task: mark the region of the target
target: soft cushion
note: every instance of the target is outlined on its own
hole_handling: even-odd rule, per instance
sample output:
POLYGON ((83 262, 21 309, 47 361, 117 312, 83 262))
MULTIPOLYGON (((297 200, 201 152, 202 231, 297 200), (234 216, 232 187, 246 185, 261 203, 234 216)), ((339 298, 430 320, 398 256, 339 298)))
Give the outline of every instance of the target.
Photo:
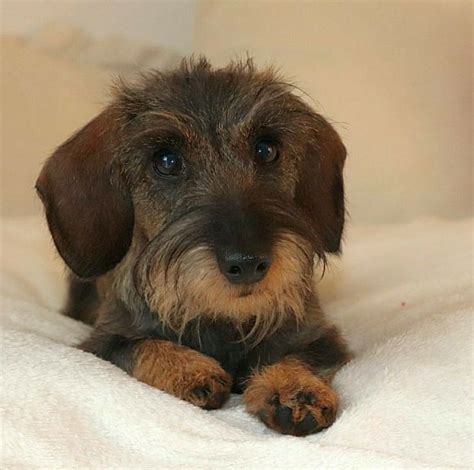
POLYGON ((270 430, 245 412, 241 396, 233 396, 222 410, 204 411, 137 381, 114 366, 73 347, 90 333, 90 327, 59 314, 65 286, 62 265, 51 255, 49 236, 41 220, 2 221, 3 258, 2 262, 1 303, 2 352, 3 462, 5 468, 193 468, 307 469, 322 468, 472 468, 473 417, 472 402, 472 220, 449 222, 428 219, 409 224, 367 227, 348 231, 345 258, 332 266, 320 288, 323 305, 329 317, 341 327, 356 358, 338 373, 334 383, 341 396, 341 409, 336 423, 324 432, 304 438, 282 436, 270 430))

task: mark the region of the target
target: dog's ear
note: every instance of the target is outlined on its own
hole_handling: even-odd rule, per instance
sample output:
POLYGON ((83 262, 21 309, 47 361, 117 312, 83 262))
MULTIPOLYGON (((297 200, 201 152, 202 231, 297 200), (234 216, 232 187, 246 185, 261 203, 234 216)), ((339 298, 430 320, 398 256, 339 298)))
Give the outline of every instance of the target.
POLYGON ((343 170, 346 154, 346 150, 337 132, 322 116, 315 114, 311 116, 311 129, 307 144, 306 153, 300 164, 298 180, 295 196, 296 202, 303 210, 322 240, 324 251, 331 253, 339 253, 345 217, 343 170))
POLYGON ((58 148, 45 164, 36 183, 36 188, 44 205, 49 228, 58 251, 71 270, 80 277, 89 278, 105 273, 116 265, 128 251, 132 236, 134 219, 133 205, 127 188, 114 159, 114 144, 117 134, 115 120, 110 109, 106 109, 77 133, 58 148))

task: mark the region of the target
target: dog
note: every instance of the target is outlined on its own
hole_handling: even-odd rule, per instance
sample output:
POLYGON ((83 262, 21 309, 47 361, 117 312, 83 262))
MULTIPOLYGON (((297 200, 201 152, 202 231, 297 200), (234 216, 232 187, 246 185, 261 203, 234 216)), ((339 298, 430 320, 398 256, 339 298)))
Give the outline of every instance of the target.
POLYGON ((57 250, 70 270, 69 297, 64 313, 95 325, 91 336, 79 347, 121 368, 136 379, 207 410, 221 408, 231 392, 242 393, 247 410, 274 431, 301 437, 325 429, 335 421, 339 400, 330 382, 336 371, 351 358, 340 332, 325 319, 314 288, 315 261, 325 266, 327 253, 339 253, 345 217, 343 171, 347 151, 335 129, 300 98, 299 94, 272 69, 258 69, 251 60, 234 62, 215 70, 205 58, 186 60, 177 69, 165 72, 152 71, 131 82, 116 82, 111 103, 95 118, 56 150, 43 167, 35 186, 45 208, 48 225, 57 250))

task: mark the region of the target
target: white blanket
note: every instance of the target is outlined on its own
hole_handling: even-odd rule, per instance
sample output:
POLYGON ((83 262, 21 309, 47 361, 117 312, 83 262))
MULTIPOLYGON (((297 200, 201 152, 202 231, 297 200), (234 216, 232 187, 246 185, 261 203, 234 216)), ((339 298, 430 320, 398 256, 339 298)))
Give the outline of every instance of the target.
POLYGON ((357 357, 336 376, 335 384, 341 395, 340 417, 330 429, 306 438, 279 436, 245 413, 240 396, 234 396, 222 410, 203 411, 134 380, 119 369, 72 346, 87 336, 89 327, 58 314, 64 293, 63 268, 52 251, 43 223, 33 220, 4 221, 2 225, 2 348, 3 468, 196 468, 279 468, 302 469, 310 468, 451 467, 471 467, 473 434, 472 397, 472 221, 449 222, 427 219, 406 225, 349 229, 344 257, 334 265, 320 287, 324 306, 330 317, 340 325, 357 357))

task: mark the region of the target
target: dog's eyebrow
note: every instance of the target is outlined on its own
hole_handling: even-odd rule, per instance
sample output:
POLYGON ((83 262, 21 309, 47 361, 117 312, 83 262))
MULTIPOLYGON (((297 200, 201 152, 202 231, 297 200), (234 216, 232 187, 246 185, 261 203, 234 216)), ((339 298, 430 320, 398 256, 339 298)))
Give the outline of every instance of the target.
POLYGON ((238 125, 239 128, 250 135, 257 136, 261 134, 270 136, 272 135, 276 138, 284 138, 285 135, 291 135, 298 131, 301 127, 302 118, 306 115, 304 111, 295 106, 285 106, 278 103, 267 101, 266 103, 252 109, 238 125))
POLYGON ((239 127, 255 132, 257 132, 262 129, 273 130, 276 132, 287 132, 291 130, 291 123, 296 121, 308 112, 302 103, 301 96, 291 92, 295 90, 301 91, 299 88, 289 83, 281 81, 275 81, 262 85, 257 91, 254 96, 254 102, 239 122, 239 127))
POLYGON ((175 111, 165 111, 167 110, 160 111, 150 110, 145 112, 140 115, 142 117, 156 119, 158 122, 163 120, 167 122, 172 122, 178 127, 185 125, 189 125, 190 121, 190 117, 182 113, 175 111))
POLYGON ((172 136, 176 138, 186 139, 190 139, 190 132, 191 118, 184 114, 178 112, 164 111, 147 111, 139 115, 139 119, 146 122, 145 128, 133 136, 133 140, 138 140, 147 136, 150 136, 162 134, 168 137, 172 136))

